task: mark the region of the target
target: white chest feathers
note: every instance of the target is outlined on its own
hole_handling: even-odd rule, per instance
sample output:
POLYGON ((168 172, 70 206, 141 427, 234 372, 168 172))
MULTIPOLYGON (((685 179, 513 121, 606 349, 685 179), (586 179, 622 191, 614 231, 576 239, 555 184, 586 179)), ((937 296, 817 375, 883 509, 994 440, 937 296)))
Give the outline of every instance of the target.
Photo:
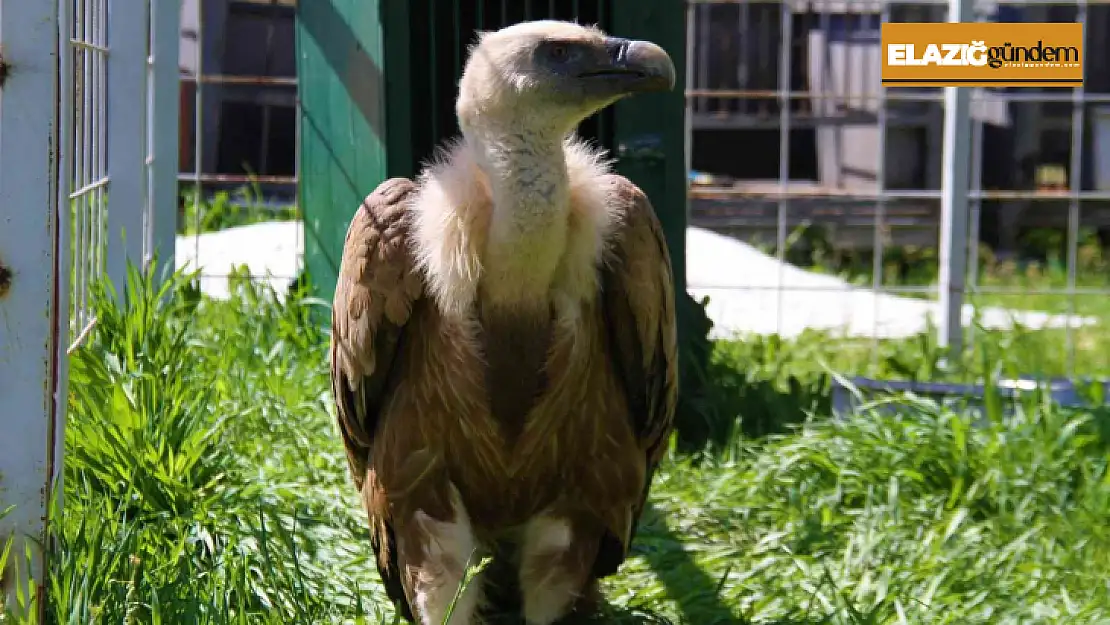
POLYGON ((466 315, 479 296, 509 306, 541 303, 546 298, 568 314, 596 296, 603 251, 615 220, 606 201, 602 178, 610 172, 600 153, 573 137, 563 144, 562 162, 517 165, 509 179, 491 179, 479 165, 475 153, 464 141, 454 144, 422 174, 409 214, 415 256, 430 293, 444 315, 466 315))

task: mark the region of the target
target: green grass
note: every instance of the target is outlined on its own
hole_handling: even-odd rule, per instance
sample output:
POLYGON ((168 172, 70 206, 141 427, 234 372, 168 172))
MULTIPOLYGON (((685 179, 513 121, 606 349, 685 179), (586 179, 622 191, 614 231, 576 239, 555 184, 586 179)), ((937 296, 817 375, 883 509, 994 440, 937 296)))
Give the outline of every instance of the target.
MULTIPOLYGON (((867 345, 847 346, 813 335, 794 341, 722 342, 714 350, 711 393, 702 399, 728 431, 712 454, 671 455, 659 473, 632 558, 605 586, 614 622, 745 623, 1110 623, 1110 415, 1106 409, 1065 410, 1031 397, 1008 419, 995 407, 984 425, 925 401, 901 398, 897 417, 873 413, 844 423, 827 419, 828 375, 822 362, 842 372, 935 378, 937 352, 926 339, 883 343, 876 358, 867 345)), ((201 298, 179 277, 157 292, 148 277, 132 273, 123 308, 104 292, 96 300, 97 328, 71 361, 65 480, 66 506, 47 593, 53 623, 391 623, 395 617, 377 580, 364 522, 333 423, 324 332, 309 320, 321 304, 297 294, 281 303, 271 291, 241 281, 227 303, 201 298)), ((959 376, 978 378, 1037 363, 1045 337, 990 333, 959 376)))
POLYGON ((264 203, 257 183, 232 192, 218 191, 210 198, 198 202, 195 189, 187 189, 182 195, 182 209, 178 218, 178 235, 191 235, 209 233, 229 228, 273 221, 299 220, 301 216, 298 207, 294 204, 272 206, 264 203))

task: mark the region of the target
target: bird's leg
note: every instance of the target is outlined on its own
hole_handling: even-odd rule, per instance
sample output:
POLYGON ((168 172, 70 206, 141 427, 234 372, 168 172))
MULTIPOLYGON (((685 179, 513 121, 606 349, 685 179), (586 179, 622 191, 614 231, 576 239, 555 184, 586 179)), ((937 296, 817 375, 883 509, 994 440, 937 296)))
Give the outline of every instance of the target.
POLYGON ((585 590, 591 563, 590 554, 597 551, 597 541, 581 525, 573 524, 565 519, 549 516, 541 516, 530 521, 525 530, 520 553, 520 580, 523 602, 523 614, 527 625, 549 625, 565 615, 574 605, 580 594, 585 590))
MULTIPOLYGON (((412 526, 405 539, 401 547, 411 581, 412 602, 421 625, 441 625, 464 577, 468 561, 478 546, 474 536, 468 514, 456 491, 452 490, 452 518, 436 519, 419 509, 412 516, 412 526)), ((481 574, 473 578, 455 605, 448 625, 472 625, 481 597, 481 574)))

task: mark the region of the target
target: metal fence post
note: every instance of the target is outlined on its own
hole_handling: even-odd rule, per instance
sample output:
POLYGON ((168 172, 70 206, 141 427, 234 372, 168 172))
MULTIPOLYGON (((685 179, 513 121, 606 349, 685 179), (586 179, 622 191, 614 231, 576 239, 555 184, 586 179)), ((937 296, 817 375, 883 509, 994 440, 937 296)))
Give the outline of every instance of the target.
POLYGON ((122 293, 126 278, 126 262, 141 263, 144 240, 143 217, 146 197, 144 175, 146 119, 146 67, 148 32, 147 0, 109 0, 108 11, 109 36, 107 109, 108 123, 108 175, 109 179, 106 272, 118 292, 122 293))
POLYGON ((45 545, 49 545, 48 522, 61 467, 61 444, 65 394, 64 359, 59 356, 68 323, 65 282, 66 246, 59 245, 60 233, 69 220, 61 212, 58 167, 58 108, 59 36, 67 33, 59 28, 59 3, 0 0, 0 31, 4 70, 0 72, 0 279, 0 381, 0 417, 5 433, 0 439, 0 546, 10 538, 15 541, 6 570, 0 572, 0 598, 18 614, 38 613, 37 622, 44 622, 45 545), (26 596, 33 585, 36 601, 21 611, 16 604, 17 588, 26 596), (30 550, 30 562, 23 556, 30 550))
MULTIPOLYGON (((942 348, 946 348, 953 360, 958 359, 962 349, 962 314, 968 247, 968 199, 970 187, 970 154, 971 148, 970 93, 967 87, 944 87, 944 101, 943 156, 938 289, 941 315, 938 325, 938 343, 942 348)), ((974 22, 973 0, 949 0, 948 22, 974 22)))
POLYGON ((162 265, 174 267, 178 204, 180 88, 180 71, 179 67, 181 7, 180 0, 156 0, 151 3, 150 114, 148 146, 149 172, 148 241, 145 261, 150 262, 156 253, 162 265))

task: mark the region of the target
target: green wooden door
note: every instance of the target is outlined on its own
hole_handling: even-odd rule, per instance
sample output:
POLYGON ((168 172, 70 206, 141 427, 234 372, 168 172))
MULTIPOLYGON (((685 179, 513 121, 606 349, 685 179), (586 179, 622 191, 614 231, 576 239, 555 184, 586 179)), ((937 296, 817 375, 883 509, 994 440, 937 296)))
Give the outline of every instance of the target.
POLYGON ((299 196, 305 223, 305 266, 317 295, 330 301, 334 291, 339 259, 349 221, 362 200, 382 181, 386 171, 386 120, 383 95, 383 43, 377 0, 312 0, 297 3, 297 68, 299 80, 301 139, 299 196))
POLYGON ((676 88, 670 93, 643 94, 623 100, 615 105, 613 151, 617 159, 616 169, 642 188, 653 203, 665 233, 674 269, 677 293, 685 290, 685 243, 687 190, 685 166, 684 86, 685 46, 684 3, 680 0, 612 0, 612 32, 621 37, 649 40, 663 47, 672 58, 678 71, 676 88))
POLYGON ((612 0, 612 31, 620 36, 650 40, 664 47, 672 58, 678 71, 676 89, 670 93, 642 95, 622 101, 615 106, 613 142, 618 171, 638 184, 651 199, 664 230, 671 256, 675 279, 680 365, 680 394, 676 421, 679 448, 687 451, 700 450, 710 440, 723 441, 721 433, 728 432, 735 415, 718 415, 705 412, 705 396, 710 388, 706 375, 712 350, 708 335, 711 325, 704 308, 686 292, 685 242, 687 223, 687 193, 685 110, 686 25, 684 3, 680 0, 612 0))

